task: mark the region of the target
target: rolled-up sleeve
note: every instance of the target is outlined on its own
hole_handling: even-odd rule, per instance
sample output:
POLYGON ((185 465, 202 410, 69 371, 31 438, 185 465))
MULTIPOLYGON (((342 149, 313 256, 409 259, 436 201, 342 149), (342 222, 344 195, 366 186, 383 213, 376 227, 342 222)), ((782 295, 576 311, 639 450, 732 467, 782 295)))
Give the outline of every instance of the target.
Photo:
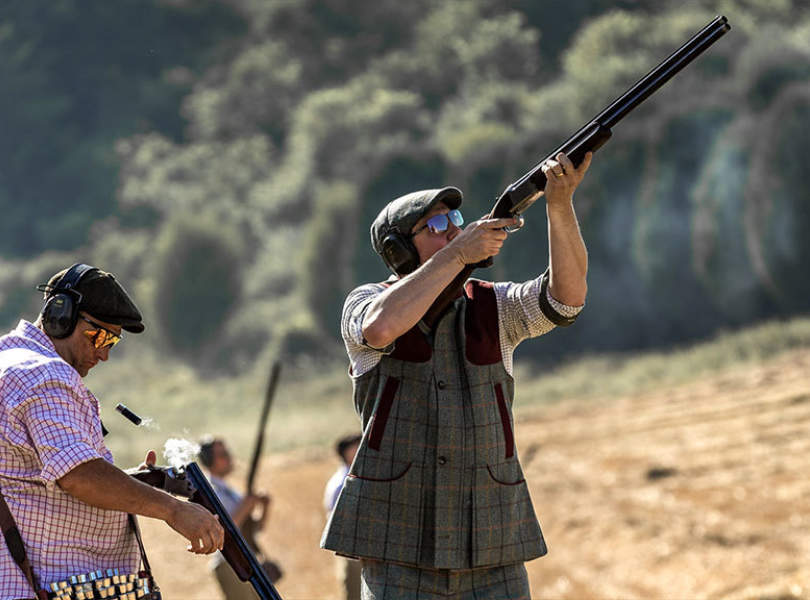
MULTIPOLYGON (((553 329, 555 325, 542 311, 538 300, 541 292, 542 276, 522 283, 504 282, 495 283, 496 298, 498 302, 500 319, 504 341, 513 348, 523 340, 542 335, 553 329)), ((546 297, 549 303, 558 313, 570 317, 575 316, 582 310, 582 306, 577 307, 565 305, 554 299, 546 288, 546 297)))
POLYGON ((356 377, 366 372, 375 366, 383 355, 392 353, 395 347, 394 343, 380 349, 370 346, 366 341, 363 334, 363 322, 367 311, 372 303, 386 288, 381 284, 374 283, 362 285, 350 292, 344 304, 341 321, 341 332, 351 365, 351 375, 356 377))
POLYGON ((107 458, 99 452, 90 436, 93 428, 88 421, 94 417, 87 409, 85 402, 66 381, 48 380, 33 387, 28 397, 20 407, 21 415, 38 454, 42 465, 40 476, 42 483, 49 487, 54 485, 56 481, 80 464, 99 458, 107 458))

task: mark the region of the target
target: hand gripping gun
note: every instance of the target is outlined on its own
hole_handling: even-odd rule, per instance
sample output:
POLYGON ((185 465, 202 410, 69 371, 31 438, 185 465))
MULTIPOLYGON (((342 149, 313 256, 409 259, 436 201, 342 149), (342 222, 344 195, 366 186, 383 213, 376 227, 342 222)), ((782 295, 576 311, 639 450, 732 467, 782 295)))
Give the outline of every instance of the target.
MULTIPOLYGON (((532 169, 510 185, 498 198, 490 214, 490 218, 501 218, 519 216, 543 194, 546 182, 542 167, 547 160, 555 158, 559 152, 564 152, 575 166, 579 166, 587 152, 594 152, 606 143, 612 134, 612 128, 622 119, 722 36, 731 29, 725 16, 717 16, 701 30, 569 138, 532 169)), ((440 294, 421 320, 431 329, 445 309, 459 294, 465 282, 476 268, 490 266, 493 262, 491 257, 484 261, 466 266, 440 294)))
POLYGON ((188 498, 192 502, 199 504, 218 516, 219 520, 225 531, 225 539, 222 554, 239 579, 252 585, 261 600, 282 600, 256 558, 239 530, 221 503, 199 466, 193 461, 178 469, 171 467, 154 467, 130 474, 138 480, 177 496, 188 498))

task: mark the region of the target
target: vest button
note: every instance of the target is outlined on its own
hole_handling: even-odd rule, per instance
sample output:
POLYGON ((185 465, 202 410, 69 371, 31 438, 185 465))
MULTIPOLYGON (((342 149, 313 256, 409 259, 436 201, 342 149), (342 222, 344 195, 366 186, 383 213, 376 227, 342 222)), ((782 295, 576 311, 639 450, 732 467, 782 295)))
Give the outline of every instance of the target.
POLYGON ((445 382, 443 380, 439 380, 441 381, 438 381, 437 385, 439 389, 444 389, 446 386, 445 382))
POLYGON ((438 464, 441 465, 445 465, 447 461, 446 457, 442 456, 439 456, 437 460, 438 464))

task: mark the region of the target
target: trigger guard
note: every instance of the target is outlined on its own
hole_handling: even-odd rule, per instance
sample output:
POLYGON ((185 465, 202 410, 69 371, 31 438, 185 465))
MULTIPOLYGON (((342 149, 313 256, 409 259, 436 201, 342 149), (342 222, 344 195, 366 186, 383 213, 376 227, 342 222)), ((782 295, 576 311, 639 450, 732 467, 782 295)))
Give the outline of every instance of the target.
POLYGON ((512 226, 508 226, 504 228, 503 229, 509 234, 513 233, 513 232, 517 231, 523 227, 525 223, 525 219, 521 216, 523 215, 518 215, 520 219, 520 223, 518 225, 512 226))

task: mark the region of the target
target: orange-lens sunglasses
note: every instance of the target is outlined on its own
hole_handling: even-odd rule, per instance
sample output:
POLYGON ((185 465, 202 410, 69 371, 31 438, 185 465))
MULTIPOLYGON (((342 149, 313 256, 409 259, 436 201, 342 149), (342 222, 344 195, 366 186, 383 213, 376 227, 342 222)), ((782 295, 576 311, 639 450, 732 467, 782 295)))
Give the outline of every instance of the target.
POLYGON ((117 344, 122 338, 122 336, 113 332, 94 322, 82 316, 79 317, 97 329, 87 330, 83 332, 92 342, 96 349, 102 349, 106 347, 111 347, 117 344))

